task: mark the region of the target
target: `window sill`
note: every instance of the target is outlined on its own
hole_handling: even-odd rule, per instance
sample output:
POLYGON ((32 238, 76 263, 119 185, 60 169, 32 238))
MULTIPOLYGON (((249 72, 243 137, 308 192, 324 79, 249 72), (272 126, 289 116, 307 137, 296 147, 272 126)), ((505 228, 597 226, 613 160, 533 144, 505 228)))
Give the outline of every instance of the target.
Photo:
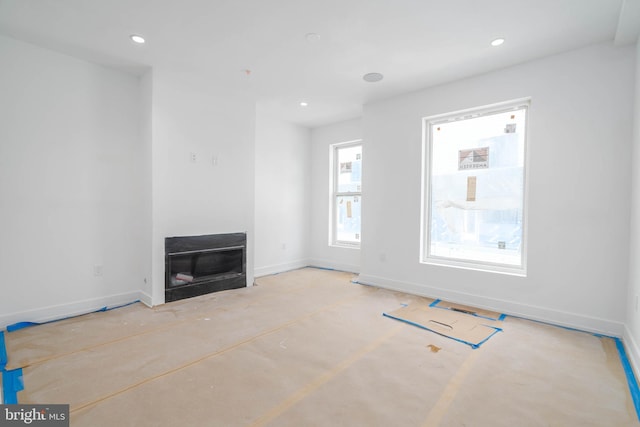
POLYGON ((332 243, 328 245, 331 247, 338 248, 351 249, 360 250, 360 244, 356 244, 338 243, 332 243))
POLYGON ((525 268, 507 266, 468 262, 463 262, 449 259, 437 258, 428 258, 420 261, 421 264, 437 266, 484 272, 491 273, 508 275, 520 277, 527 277, 527 272, 525 268))

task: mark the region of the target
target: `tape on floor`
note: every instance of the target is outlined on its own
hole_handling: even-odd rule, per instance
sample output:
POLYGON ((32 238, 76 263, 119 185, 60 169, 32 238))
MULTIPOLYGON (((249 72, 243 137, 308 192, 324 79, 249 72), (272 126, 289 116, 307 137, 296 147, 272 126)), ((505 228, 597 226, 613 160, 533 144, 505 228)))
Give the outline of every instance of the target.
POLYGON ((0 330, 0 371, 4 371, 7 363, 7 353, 5 343, 4 332, 0 330))
POLYGON ((17 404, 18 402, 17 393, 24 389, 23 373, 21 368, 13 370, 7 371, 2 371, 2 385, 4 404, 17 404))
POLYGON ((453 308, 447 307, 440 307, 439 305, 442 301, 439 299, 437 299, 431 303, 430 306, 431 307, 442 309, 457 311, 461 311, 469 315, 494 321, 502 321, 506 318, 506 314, 500 314, 497 319, 492 317, 485 316, 474 312, 468 312, 465 310, 457 310, 453 308))
POLYGON ((618 350, 622 365, 626 376, 629 389, 636 410, 636 414, 640 421, 640 389, 637 382, 635 375, 632 369, 623 344, 619 338, 613 338, 615 341, 617 350, 618 350))
POLYGON ((471 352, 447 384, 440 397, 430 411, 422 427, 432 427, 439 426, 441 422, 458 393, 462 385, 479 355, 481 353, 475 352, 471 352))
POLYGON ((334 378, 369 353, 375 350, 399 332, 400 328, 396 327, 360 349, 331 369, 321 374, 303 387, 292 394, 280 403, 265 413, 253 422, 249 427, 257 427, 265 425, 271 422, 307 396, 334 378))
POLYGON ((162 373, 145 378, 121 389, 107 394, 94 400, 69 409, 71 413, 77 412, 89 407, 95 406, 99 403, 129 391, 142 385, 173 374, 174 373, 186 369, 203 361, 229 352, 243 345, 251 342, 260 338, 277 332, 302 321, 310 318, 320 313, 325 312, 363 296, 363 293, 346 297, 317 309, 292 320, 239 341, 226 347, 201 356, 180 366, 168 370, 162 373))
POLYGON ((18 392, 24 389, 23 380, 22 369, 8 370, 5 369, 8 360, 5 342, 4 332, 0 330, 0 371, 2 374, 2 392, 0 395, 0 403, 9 404, 18 404, 17 393, 18 392))
POLYGON ((503 329, 496 327, 488 325, 483 325, 494 330, 491 334, 481 341, 477 343, 473 343, 468 341, 441 333, 422 324, 386 313, 382 313, 383 316, 406 323, 431 332, 449 339, 465 344, 469 346, 473 349, 477 349, 483 344, 496 334, 503 331, 503 329))
MULTIPOLYGON (((123 336, 115 339, 84 347, 79 348, 65 353, 60 353, 55 355, 34 360, 29 363, 29 366, 46 362, 50 360, 107 345, 144 335, 170 329, 175 326, 191 321, 202 318, 204 316, 212 315, 216 312, 215 311, 208 311, 204 313, 200 313, 194 316, 187 317, 181 320, 173 322, 149 329, 145 330, 141 332, 123 336)), ((267 296, 256 300, 252 304, 256 304, 261 303, 267 300, 273 299, 285 294, 296 292, 293 287, 276 295, 267 296)), ((112 307, 106 310, 108 311, 128 305, 134 304, 139 301, 132 302, 122 306, 112 307)), ((246 303, 242 302, 242 306, 244 307, 246 303)))
POLYGON ((638 419, 640 420, 640 388, 626 353, 623 343, 620 338, 603 334, 590 332, 570 327, 559 325, 537 320, 529 319, 517 316, 510 316, 517 318, 563 329, 578 332, 590 334, 599 338, 608 338, 614 340, 616 345, 627 381, 629 389, 634 405, 638 419))
POLYGON ((115 309, 120 308, 134 304, 141 301, 137 300, 132 302, 110 307, 106 306, 96 310, 76 315, 65 317, 43 322, 32 322, 28 321, 15 323, 6 327, 7 332, 12 332, 29 327, 51 323, 73 318, 88 314, 109 311, 115 309))

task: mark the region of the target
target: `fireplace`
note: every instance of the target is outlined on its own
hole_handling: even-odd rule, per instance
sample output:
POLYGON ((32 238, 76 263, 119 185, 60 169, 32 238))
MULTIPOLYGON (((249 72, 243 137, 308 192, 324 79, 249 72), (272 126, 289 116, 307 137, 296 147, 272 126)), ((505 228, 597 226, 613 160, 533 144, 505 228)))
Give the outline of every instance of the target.
POLYGON ((230 233, 213 235, 170 237, 165 239, 165 302, 169 302, 223 290, 240 288, 246 286, 246 233, 230 233))

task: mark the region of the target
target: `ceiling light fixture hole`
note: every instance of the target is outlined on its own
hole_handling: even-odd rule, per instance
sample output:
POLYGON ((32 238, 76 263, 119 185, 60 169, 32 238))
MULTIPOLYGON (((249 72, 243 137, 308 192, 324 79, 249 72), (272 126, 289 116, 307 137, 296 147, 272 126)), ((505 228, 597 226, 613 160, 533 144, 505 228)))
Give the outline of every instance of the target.
POLYGON ((320 39, 320 35, 316 33, 307 33, 305 36, 306 40, 311 43, 318 42, 320 39))

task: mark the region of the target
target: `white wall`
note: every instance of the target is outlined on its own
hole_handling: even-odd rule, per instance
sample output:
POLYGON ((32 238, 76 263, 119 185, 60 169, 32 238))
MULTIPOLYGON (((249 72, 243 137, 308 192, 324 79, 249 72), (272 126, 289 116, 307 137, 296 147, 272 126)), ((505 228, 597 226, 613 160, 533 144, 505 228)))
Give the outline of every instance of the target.
POLYGON ((145 220, 144 226, 145 230, 143 243, 144 251, 143 257, 144 262, 143 267, 146 273, 140 285, 142 295, 141 300, 148 305, 152 305, 152 258, 151 254, 153 226, 152 221, 152 208, 153 204, 152 199, 152 164, 153 142, 152 124, 153 84, 153 70, 149 69, 140 79, 141 101, 140 114, 141 118, 140 123, 140 142, 142 146, 142 154, 144 161, 140 165, 140 173, 142 176, 142 180, 143 189, 141 197, 144 208, 143 216, 145 220))
POLYGON ((621 335, 624 320, 628 261, 629 230, 630 152, 634 75, 634 51, 630 48, 617 48, 605 44, 574 51, 364 106, 364 139, 366 143, 366 171, 363 176, 363 236, 361 281, 488 308, 583 329, 621 335), (527 278, 420 264, 419 260, 421 180, 421 117, 463 109, 531 96, 530 133, 528 272, 527 278))
MULTIPOLYGON (((330 145, 338 143, 362 139, 362 120, 359 118, 313 129, 311 134, 312 140, 311 192, 312 196, 311 204, 310 227, 311 233, 310 256, 310 263, 315 266, 338 269, 343 271, 360 272, 360 249, 338 247, 329 245, 330 197, 330 145)), ((363 176, 369 173, 368 144, 363 140, 363 176)), ((373 235, 366 235, 363 231, 362 238, 363 245, 368 239, 375 239, 373 235)), ((371 213, 363 210, 363 218, 371 213)))
POLYGON ((259 276, 308 266, 310 200, 310 132, 308 128, 292 124, 270 116, 268 111, 258 109, 256 120, 255 149, 255 275, 259 276))
POLYGON ((152 255, 153 281, 153 305, 164 303, 164 241, 165 237, 241 232, 247 232, 247 284, 253 284, 254 224, 254 161, 255 105, 249 97, 212 87, 206 78, 154 69, 153 75, 152 124, 152 216, 153 232, 152 255), (191 162, 191 153, 195 153, 197 161, 191 162), (218 164, 212 163, 215 155, 218 164))
POLYGON ((633 119, 634 123, 633 146, 631 160, 632 166, 631 210, 629 264, 629 283, 626 307, 627 316, 624 340, 635 369, 636 373, 640 372, 640 329, 640 317, 637 299, 640 294, 640 250, 640 172, 637 166, 640 161, 640 38, 636 46, 635 91, 635 105, 633 119))
POLYGON ((150 229, 145 214, 149 206, 143 176, 148 167, 139 136, 141 99, 139 80, 135 77, 5 37, 0 37, 0 196, 0 271, 2 275, 0 305, 0 327, 19 321, 40 321, 141 298, 138 291, 147 273, 145 258, 150 229), (94 265, 102 265, 102 276, 94 276, 94 265))

